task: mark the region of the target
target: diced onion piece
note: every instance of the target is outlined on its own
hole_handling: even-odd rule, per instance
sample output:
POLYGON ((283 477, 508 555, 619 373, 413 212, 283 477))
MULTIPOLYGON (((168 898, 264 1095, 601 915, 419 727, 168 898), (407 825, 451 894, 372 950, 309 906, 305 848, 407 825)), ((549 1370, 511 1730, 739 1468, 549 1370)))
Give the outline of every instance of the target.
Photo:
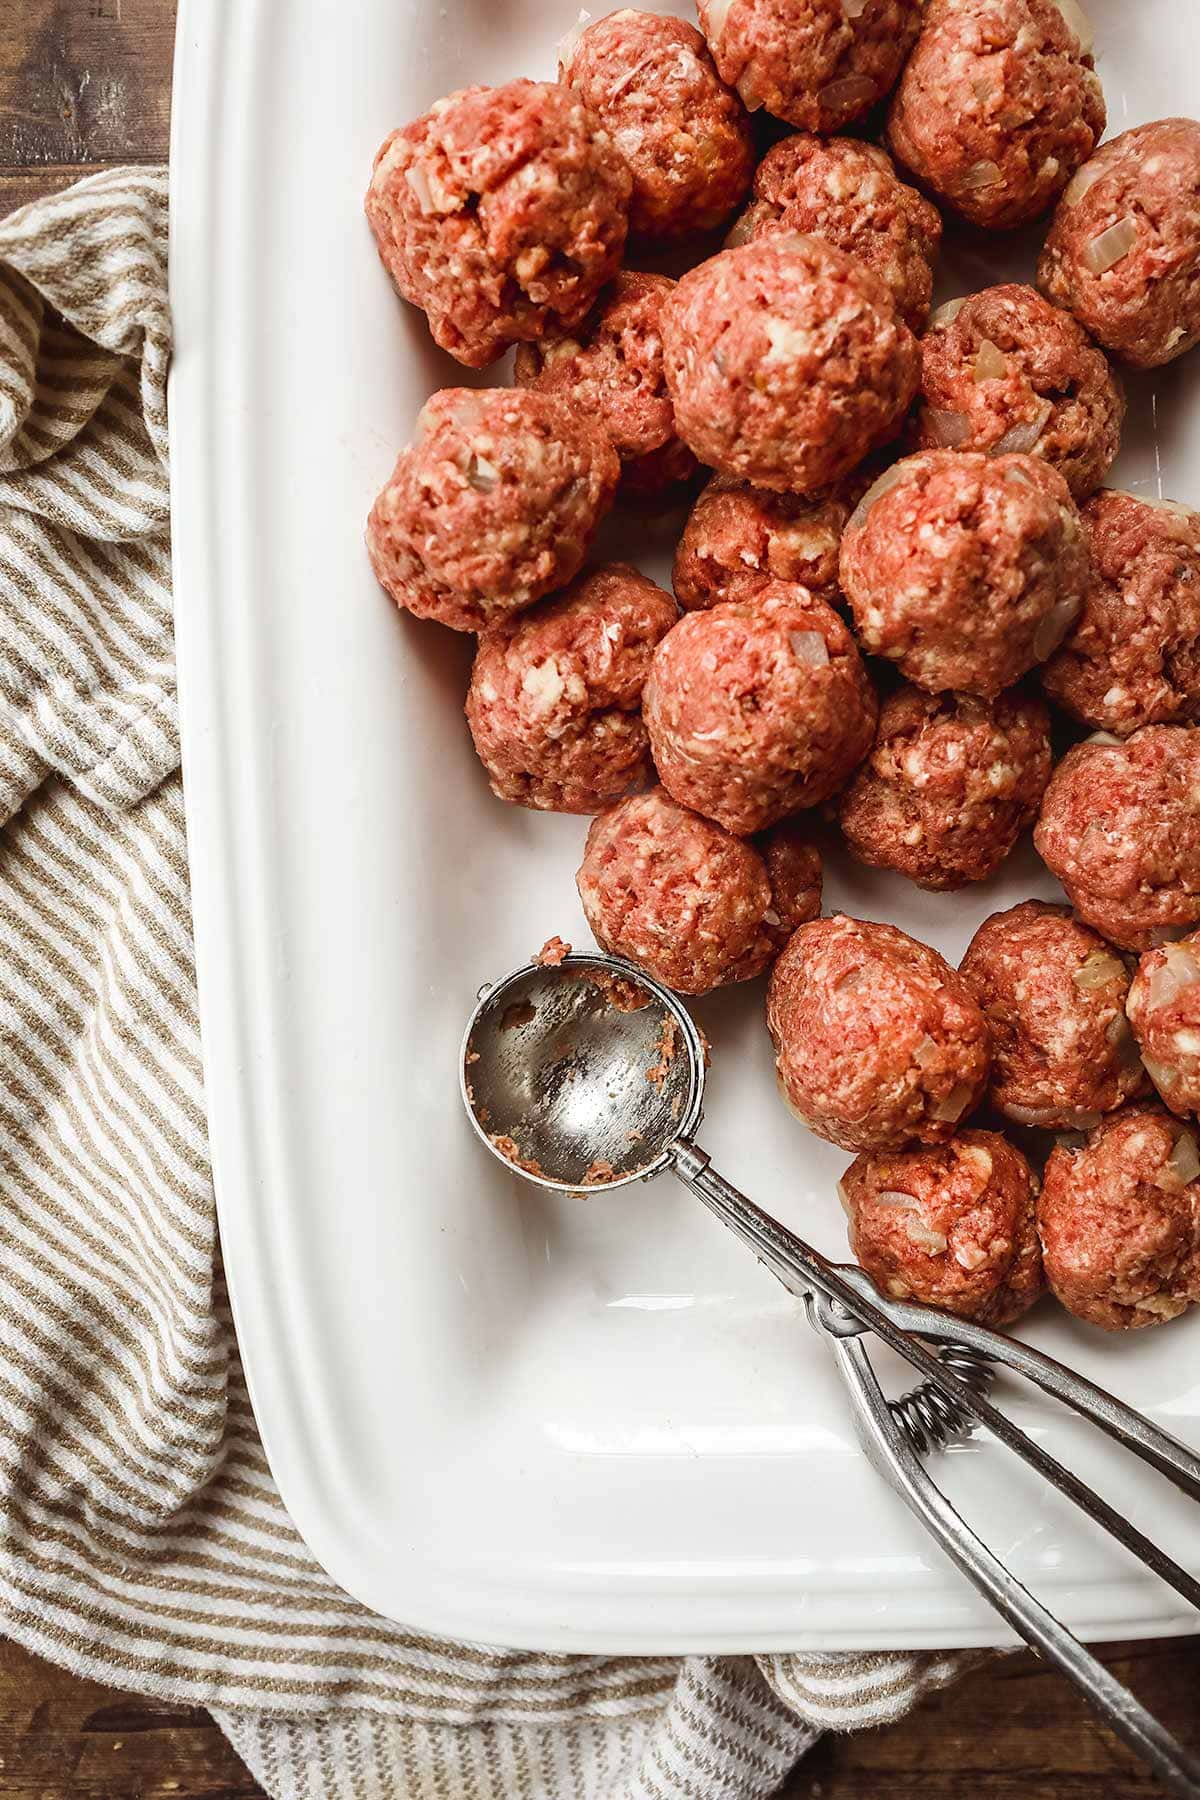
POLYGON ((970 425, 967 415, 959 411, 927 408, 924 413, 924 421, 936 444, 943 448, 956 448, 970 435, 970 425))
POLYGON ((1029 454, 1038 442, 1054 410, 1053 402, 1044 399, 1039 402, 1037 412, 1033 419, 1021 422, 1010 428, 990 450, 990 454, 997 456, 1009 454, 1029 454))
POLYGON ((984 339, 980 345, 974 360, 973 373, 976 382, 994 379, 1002 379, 1008 374, 1008 362, 1003 353, 991 340, 984 339))
POLYGON ((1093 159, 1078 170, 1065 190, 1062 199, 1062 205, 1069 207, 1077 205, 1086 195, 1106 174, 1105 164, 1093 159))
POLYGON ((945 1235, 930 1228, 916 1217, 905 1221, 905 1232, 911 1241, 932 1254, 942 1254, 948 1249, 948 1240, 945 1235))
POLYGON ((418 200, 423 215, 428 216, 436 212, 436 208, 427 172, 423 165, 418 162, 411 165, 405 172, 406 181, 418 200))
POLYGON ((896 1190, 881 1190, 876 1194, 875 1199, 876 1204, 886 1207, 909 1211, 919 1211, 920 1201, 914 1196, 905 1192, 896 1190))
MULTIPOLYGON (((564 72, 569 69, 579 42, 592 16, 587 10, 581 10, 575 23, 564 33, 557 46, 558 65, 564 72)), ((726 11, 732 0, 724 0, 726 11)))
POLYGON ((986 159, 975 162, 964 173, 961 180, 961 186, 970 191, 985 189, 1003 182, 1003 174, 998 164, 991 160, 986 159))
POLYGON ((936 1105, 932 1110, 932 1117, 939 1122, 957 1122, 965 1112, 973 1097, 973 1089, 966 1083, 957 1083, 936 1105))
POLYGON ((926 1034, 914 1050, 914 1060, 919 1066, 927 1068, 940 1059, 941 1051, 935 1040, 930 1035, 926 1034))
POLYGON ((1129 1022, 1123 1012, 1115 1015, 1108 1028, 1106 1035, 1116 1051, 1122 1071, 1130 1072, 1139 1066, 1141 1062, 1140 1051, 1129 1022))
POLYGON ((831 82, 818 91, 818 103, 827 112, 841 112, 847 108, 858 110, 871 105, 878 94, 877 84, 866 76, 850 75, 831 82))
POLYGON ((500 472, 492 462, 484 456, 475 452, 470 459, 467 478, 470 486, 480 492, 487 493, 492 491, 500 478, 500 472))
POLYGON ((1170 1166, 1182 1185, 1190 1185, 1200 1174, 1200 1154, 1195 1136, 1189 1131, 1182 1131, 1176 1140, 1169 1161, 1170 1166))
POLYGON ((843 1209, 848 1217, 852 1215, 852 1208, 845 1180, 841 1178, 836 1185, 836 1190, 843 1209))
POLYGON ((1083 262, 1092 274, 1100 276, 1124 259, 1137 242, 1138 233, 1135 219, 1127 215, 1099 234, 1086 245, 1082 253, 1083 262))
POLYGON ((1178 1078, 1178 1071, 1173 1067, 1143 1053, 1142 1062, 1155 1086, 1160 1092, 1164 1092, 1175 1084, 1178 1078))
POLYGON ((1078 42, 1081 56, 1086 57, 1093 53, 1095 42, 1094 31, 1090 20, 1077 0, 1053 0, 1062 15, 1067 26, 1078 42))
POLYGON ((830 660, 827 643, 822 633, 815 631, 790 632, 789 640, 793 653, 797 660, 813 668, 821 668, 827 666, 830 660))
POLYGON ((709 0, 703 11, 702 22, 708 42, 712 45, 716 45, 723 32, 734 0, 709 0))
POLYGON ((1018 1124, 1028 1127, 1045 1129, 1057 1126, 1060 1122, 1062 1115, 1058 1109, 1025 1107, 1009 1103, 1003 1109, 1006 1117, 1018 1124))
POLYGON ((841 0, 843 14, 850 20, 857 20, 865 11, 871 0, 841 0))
POLYGON ((1187 946, 1172 943, 1164 946, 1164 962, 1152 970, 1148 986, 1148 1003, 1152 1009, 1170 1005, 1182 991, 1200 981, 1200 962, 1187 946))
POLYGON ((934 310, 929 321, 929 329, 942 329, 950 325, 956 318, 966 303, 968 296, 963 295, 944 303, 934 310))
POLYGON ((1044 661, 1059 647, 1079 614, 1082 602, 1078 596, 1057 602, 1044 617, 1038 627, 1033 640, 1032 652, 1036 662, 1044 661))
POLYGON ((735 221, 724 241, 723 248, 730 249, 739 247, 751 241, 757 219, 757 208, 752 206, 745 209, 735 221))
POLYGON ((1109 951, 1096 949, 1090 952, 1073 974, 1073 982, 1081 991, 1089 991, 1107 986, 1115 979, 1125 977, 1125 965, 1109 951))
POLYGON ((904 477, 904 470, 902 464, 896 464, 879 476, 862 497, 847 523, 846 531, 858 530, 865 522, 866 516, 877 500, 897 486, 904 477))
POLYGON ((1088 735, 1083 741, 1089 744, 1096 744, 1112 746, 1121 746, 1124 740, 1107 731, 1099 730, 1088 735))
POLYGON ((742 74, 735 85, 743 104, 750 113, 762 108, 764 104, 763 98, 757 91, 753 69, 751 68, 742 74))
POLYGON ((1165 1319, 1177 1318, 1186 1309, 1187 1301, 1181 1297, 1159 1294, 1140 1299, 1133 1303, 1135 1310, 1165 1319))

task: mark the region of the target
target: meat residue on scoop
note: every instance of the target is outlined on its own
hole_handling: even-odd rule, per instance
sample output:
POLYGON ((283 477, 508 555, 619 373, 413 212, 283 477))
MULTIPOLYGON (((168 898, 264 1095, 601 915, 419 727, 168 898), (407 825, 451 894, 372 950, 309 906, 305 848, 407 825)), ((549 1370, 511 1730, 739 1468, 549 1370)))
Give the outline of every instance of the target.
POLYGON ((556 935, 546 940, 542 947, 532 958, 532 962, 548 967, 558 967, 571 952, 572 945, 556 935))

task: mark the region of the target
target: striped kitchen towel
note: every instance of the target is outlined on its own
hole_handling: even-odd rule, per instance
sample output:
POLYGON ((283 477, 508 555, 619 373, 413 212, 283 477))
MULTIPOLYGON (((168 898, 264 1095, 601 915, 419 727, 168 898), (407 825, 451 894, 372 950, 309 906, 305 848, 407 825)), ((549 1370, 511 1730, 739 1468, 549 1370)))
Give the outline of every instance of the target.
POLYGON ((210 1709, 275 1800, 528 1796, 530 1800, 747 1800, 772 1793, 820 1731, 890 1720, 963 1666, 958 1657, 825 1655, 673 1659, 532 1655, 428 1639, 371 1615, 332 1584, 296 1534, 275 1490, 248 1404, 223 1287, 207 1150, 176 710, 168 537, 166 179, 159 169, 101 173, 0 223, 0 1620, 13 1639, 85 1675, 210 1709))

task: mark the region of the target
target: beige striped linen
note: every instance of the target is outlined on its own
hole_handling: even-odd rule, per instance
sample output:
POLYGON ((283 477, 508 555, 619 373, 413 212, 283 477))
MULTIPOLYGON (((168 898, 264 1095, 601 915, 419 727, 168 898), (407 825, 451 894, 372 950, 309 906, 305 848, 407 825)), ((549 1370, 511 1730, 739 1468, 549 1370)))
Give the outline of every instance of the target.
POLYGON ((13 1639, 77 1672, 210 1709, 275 1800, 525 1797, 530 1800, 749 1800, 772 1793, 819 1732, 891 1719, 963 1666, 957 1657, 815 1655, 687 1660, 534 1655, 429 1640, 375 1617, 335 1588, 295 1533, 272 1482, 247 1400, 223 1288, 207 1150, 176 711, 168 538, 166 180, 159 169, 101 173, 0 223, 0 1434, 0 1620, 13 1639))

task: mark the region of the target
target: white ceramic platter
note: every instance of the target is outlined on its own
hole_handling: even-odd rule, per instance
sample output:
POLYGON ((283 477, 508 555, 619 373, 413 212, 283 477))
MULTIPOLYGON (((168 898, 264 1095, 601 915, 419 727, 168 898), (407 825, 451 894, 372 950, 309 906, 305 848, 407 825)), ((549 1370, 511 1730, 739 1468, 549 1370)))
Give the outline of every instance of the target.
MULTIPOLYGON (((255 1407, 275 1476, 301 1531, 335 1578, 377 1610, 421 1628, 518 1645, 597 1651, 944 1645, 1001 1642, 1004 1634, 862 1461, 830 1363, 788 1297, 670 1180, 579 1203, 526 1189, 482 1151, 459 1113, 455 1051, 477 985, 524 959, 552 932, 589 943, 572 888, 585 823, 506 809, 489 796, 461 719, 468 641, 400 618, 374 585, 362 546, 363 516, 428 390, 463 378, 387 284, 360 210, 372 154, 386 131, 463 83, 553 72, 553 46, 575 16, 570 0, 184 0, 174 102, 172 289, 178 344, 171 399, 176 581, 190 839, 210 1114, 224 1251, 255 1407)), ((942 1470, 964 1508, 1017 1571, 1087 1638, 1194 1630, 1194 1618, 988 1443, 952 1452, 942 1470)), ((846 1253, 834 1182, 847 1159, 803 1133, 776 1100, 757 984, 699 1008, 716 1046, 704 1142, 729 1175, 830 1253, 846 1253)), ((1112 130, 1194 104, 1200 18, 1191 0, 1093 0, 1112 130)), ((1200 1441, 1200 1317, 1116 1342, 1045 1306, 1029 1334, 1193 1442, 1200 1441)), ((1200 500, 1200 357, 1131 384, 1131 423, 1118 475, 1126 486, 1200 500)), ((956 957, 985 913, 1051 887, 1027 854, 985 889, 949 900, 841 866, 828 883, 831 904, 895 921, 956 957)), ((1200 1570, 1196 1520, 1153 1479, 1030 1402, 1020 1416, 1072 1465, 1102 1479, 1139 1523, 1200 1570)), ((1026 249, 1012 244, 1004 260, 947 270, 943 294, 1031 267, 1026 249)), ((608 539, 664 579, 668 563, 620 520, 608 539)))

